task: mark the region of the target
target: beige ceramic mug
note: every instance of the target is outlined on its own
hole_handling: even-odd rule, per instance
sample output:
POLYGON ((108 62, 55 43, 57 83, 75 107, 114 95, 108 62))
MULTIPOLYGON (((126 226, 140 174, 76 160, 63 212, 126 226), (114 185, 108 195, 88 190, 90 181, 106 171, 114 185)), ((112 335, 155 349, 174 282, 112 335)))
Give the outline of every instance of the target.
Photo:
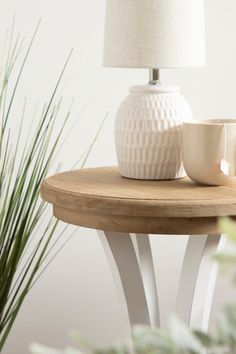
POLYGON ((184 123, 183 128, 183 157, 184 167, 188 176, 194 181, 198 183, 212 185, 223 185, 234 182, 236 181, 236 120, 226 119, 210 119, 208 120, 189 122, 184 123))

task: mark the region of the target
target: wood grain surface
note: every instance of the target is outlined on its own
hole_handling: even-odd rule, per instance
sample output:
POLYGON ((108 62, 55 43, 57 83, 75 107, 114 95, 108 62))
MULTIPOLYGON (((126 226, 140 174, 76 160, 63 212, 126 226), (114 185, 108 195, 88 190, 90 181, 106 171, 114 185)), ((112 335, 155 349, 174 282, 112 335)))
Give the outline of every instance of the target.
POLYGON ((66 222, 88 227, 113 231, 149 233, 181 234, 213 233, 217 232, 217 216, 236 216, 236 184, 218 187, 197 185, 187 178, 169 181, 146 181, 126 179, 120 176, 117 167, 104 167, 79 170, 61 173, 47 179, 42 183, 41 194, 43 199, 53 204, 55 216, 66 222))

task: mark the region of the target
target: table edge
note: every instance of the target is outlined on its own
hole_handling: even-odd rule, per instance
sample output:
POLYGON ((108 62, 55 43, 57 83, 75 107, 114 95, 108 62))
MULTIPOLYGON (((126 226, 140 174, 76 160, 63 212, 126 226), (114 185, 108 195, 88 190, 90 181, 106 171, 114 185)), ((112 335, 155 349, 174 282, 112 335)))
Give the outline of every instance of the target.
POLYGON ((193 206, 193 200, 164 200, 136 199, 132 198, 101 196, 77 192, 69 192, 51 185, 48 181, 52 177, 48 177, 41 185, 41 198, 54 205, 64 206, 67 201, 67 209, 85 212, 96 212, 99 214, 124 215, 136 216, 151 217, 206 217, 231 216, 236 215, 236 199, 234 203, 230 203, 225 199, 219 199, 216 204, 209 199, 198 200, 193 206), (73 201, 71 200, 71 196, 73 196, 73 201))

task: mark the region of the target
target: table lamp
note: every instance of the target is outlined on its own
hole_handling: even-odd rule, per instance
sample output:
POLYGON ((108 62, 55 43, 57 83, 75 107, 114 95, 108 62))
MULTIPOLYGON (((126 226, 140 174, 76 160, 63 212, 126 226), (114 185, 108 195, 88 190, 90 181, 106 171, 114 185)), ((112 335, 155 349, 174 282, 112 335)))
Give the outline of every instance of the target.
POLYGON ((130 93, 121 104, 118 110, 115 125, 115 140, 119 169, 122 176, 137 179, 153 179, 157 180, 181 178, 185 176, 182 159, 182 122, 192 120, 193 116, 190 107, 176 86, 167 86, 160 83, 159 68, 178 68, 202 66, 205 62, 204 23, 204 5, 203 0, 107 0, 106 11, 103 65, 107 67, 134 68, 144 68, 149 69, 150 75, 149 82, 145 85, 134 86, 129 89, 130 93))

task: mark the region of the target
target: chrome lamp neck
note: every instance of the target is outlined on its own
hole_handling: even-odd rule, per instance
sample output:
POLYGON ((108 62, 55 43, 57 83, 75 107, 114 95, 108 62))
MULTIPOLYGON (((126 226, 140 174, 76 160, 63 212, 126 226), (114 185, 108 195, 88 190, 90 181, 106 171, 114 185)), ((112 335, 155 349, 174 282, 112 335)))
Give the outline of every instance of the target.
POLYGON ((160 84, 160 70, 156 68, 150 68, 149 71, 149 84, 154 85, 160 84))

